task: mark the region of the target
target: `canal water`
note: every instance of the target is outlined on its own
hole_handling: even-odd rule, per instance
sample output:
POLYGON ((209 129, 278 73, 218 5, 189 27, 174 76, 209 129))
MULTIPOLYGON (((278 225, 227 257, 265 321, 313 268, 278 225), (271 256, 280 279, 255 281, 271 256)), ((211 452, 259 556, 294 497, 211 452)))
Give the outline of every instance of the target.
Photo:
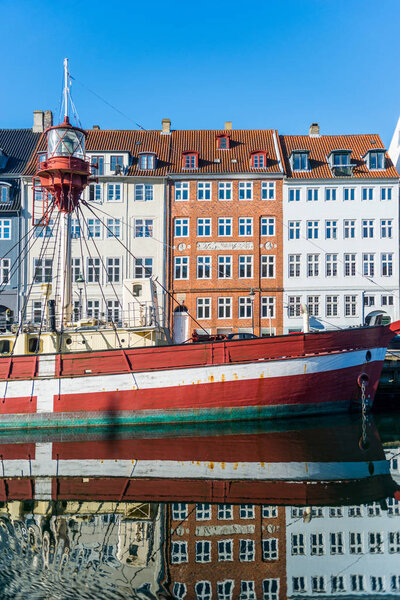
POLYGON ((0 450, 0 599, 99 599, 274 600, 290 598, 400 598, 400 414, 382 414, 362 420, 359 415, 251 423, 170 427, 24 433, 1 433, 0 450))

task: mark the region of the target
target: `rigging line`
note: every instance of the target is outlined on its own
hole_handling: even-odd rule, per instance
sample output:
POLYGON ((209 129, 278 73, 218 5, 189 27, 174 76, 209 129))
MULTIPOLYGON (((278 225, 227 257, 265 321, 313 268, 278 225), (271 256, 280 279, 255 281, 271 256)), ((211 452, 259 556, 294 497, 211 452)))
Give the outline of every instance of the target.
MULTIPOLYGON (((179 306, 182 306, 179 302, 171 292, 160 282, 159 282, 157 278, 153 278, 152 272, 148 268, 143 265, 143 269, 149 273, 150 273, 150 277, 155 283, 159 285, 164 292, 179 306)), ((196 325, 206 333, 208 334, 208 331, 193 317, 189 311, 187 311, 188 316, 191 318, 196 325)), ((123 247, 133 258, 136 262, 137 258, 118 237, 116 239, 123 247)), ((94 216, 98 218, 98 216, 86 202, 82 203, 91 211, 94 216)), ((111 231, 107 225, 100 219, 104 227, 109 231, 111 231)))
MULTIPOLYGON (((37 226, 38 225, 32 225, 32 226, 6 253, 0 257, 1 260, 6 257, 21 243, 22 243, 27 236, 36 230, 37 226)), ((43 217, 44 218, 45 214, 43 217)))
POLYGON ((71 75, 70 74, 70 78, 86 89, 95 96, 103 102, 121 115, 128 119, 129 121, 133 123, 140 129, 144 131, 146 131, 146 129, 141 125, 132 119, 127 115, 121 111, 97 93, 91 89, 79 80, 71 75))
MULTIPOLYGON (((55 301, 58 297, 59 289, 59 285, 61 281, 60 273, 61 265, 60 267, 61 261, 61 250, 62 246, 61 239, 61 229, 62 228, 58 227, 56 235, 55 244, 58 248, 57 268, 56 283, 55 291, 54 295, 55 301), (58 239, 59 237, 60 235, 60 239, 58 239)), ((59 223, 60 225, 60 220, 59 223)))
MULTIPOLYGON (((82 234, 84 233, 81 228, 81 225, 79 217, 78 208, 78 204, 75 208, 75 213, 78 221, 79 229, 79 241, 81 257, 82 265, 82 269, 81 273, 84 280, 83 284, 85 301, 85 305, 86 309, 85 314, 87 311, 87 304, 88 300, 87 291, 86 277, 84 267, 85 267, 84 262, 84 256, 82 242, 82 234)), ((82 318, 82 305, 80 308, 81 312, 80 319, 82 318)))

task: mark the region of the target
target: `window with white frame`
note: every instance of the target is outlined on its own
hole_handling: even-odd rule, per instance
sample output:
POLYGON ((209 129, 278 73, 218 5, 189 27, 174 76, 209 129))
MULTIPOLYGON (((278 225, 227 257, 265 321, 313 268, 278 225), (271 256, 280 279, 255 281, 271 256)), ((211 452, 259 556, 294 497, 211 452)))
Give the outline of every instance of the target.
POLYGON ((355 198, 355 188, 344 188, 343 193, 343 197, 344 201, 353 201, 355 198))
POLYGON ((362 189, 362 199, 363 201, 368 200, 373 200, 373 193, 374 189, 371 187, 365 187, 363 188, 362 189))
POLYGON ((319 191, 319 189, 317 188, 308 188, 307 191, 307 201, 318 201, 319 191))
POLYGON ((311 591, 314 593, 325 593, 326 590, 325 585, 325 577, 320 575, 316 575, 311 577, 311 591))
POLYGON ((279 586, 280 580, 277 578, 267 578, 269 579, 264 579, 262 583, 263 587, 263 600, 279 600, 279 586))
POLYGON ((239 297, 238 300, 238 314, 239 318, 251 318, 252 316, 252 305, 253 307, 252 299, 247 296, 243 297, 239 297))
POLYGON ((151 184, 136 184, 135 187, 135 201, 152 201, 153 199, 153 185, 151 184))
POLYGON ((352 574, 350 576, 350 586, 352 591, 364 591, 364 575, 352 574))
POLYGON ((53 263, 52 259, 44 259, 34 258, 34 283, 47 283, 52 281, 52 267, 53 263))
POLYGON ((10 271, 11 263, 10 259, 6 258, 2 258, 0 261, 0 281, 2 285, 5 285, 10 283, 10 271))
POLYGON ((232 183, 230 182, 219 182, 218 185, 218 199, 224 201, 228 200, 232 200, 232 183))
POLYGON ((196 520, 201 521, 206 521, 211 519, 212 517, 212 505, 208 503, 198 503, 200 504, 196 504, 196 520))
POLYGON ((70 235, 71 239, 79 239, 81 236, 81 232, 80 223, 78 219, 71 219, 70 222, 70 235))
POLYGON ((326 239, 337 239, 337 220, 326 220, 325 225, 325 231, 326 239))
POLYGON ((233 539, 222 539, 218 541, 217 545, 218 551, 218 561, 233 561, 233 539))
POLYGON ((197 256, 197 278, 200 279, 210 279, 211 277, 211 256, 197 256))
POLYGON ((87 300, 87 318, 94 319, 98 319, 100 315, 100 301, 98 300, 87 300))
POLYGON ((278 538, 267 538, 262 540, 262 546, 263 560, 268 561, 278 560, 278 538))
POLYGON ((253 198, 253 183, 251 182, 239 182, 239 200, 252 200, 253 198))
POLYGON ((188 562, 188 558, 187 543, 186 541, 171 541, 171 564, 179 564, 188 562))
POLYGON ((89 201, 94 202, 102 202, 103 185, 98 183, 96 184, 90 184, 89 187, 89 201))
POLYGON ((369 160, 368 165, 370 170, 373 170, 384 169, 385 155, 384 151, 380 150, 381 151, 369 151, 369 160))
POLYGON ((371 587, 371 591, 376 592, 385 592, 384 579, 382 576, 371 576, 370 579, 371 587))
POLYGON ((121 201, 122 197, 122 188, 121 184, 108 183, 107 186, 107 201, 109 202, 113 202, 113 201, 117 202, 121 201))
POLYGON ((300 277, 301 269, 301 255, 299 254, 291 254, 288 256, 289 266, 288 273, 288 277, 292 278, 295 277, 300 277))
POLYGON ((120 173, 122 172, 123 164, 123 156, 119 155, 112 155, 110 158, 110 171, 114 173, 115 172, 120 173))
POLYGON ((355 276, 356 274, 356 254, 352 253, 345 253, 344 256, 344 276, 355 276))
POLYGON ((251 155, 251 166, 254 168, 264 168, 266 165, 266 157, 265 153, 260 152, 256 152, 251 155))
POLYGON ((106 259, 107 279, 107 283, 119 283, 121 279, 121 259, 113 257, 107 257, 106 259))
POLYGON ((140 164, 140 169, 143 170, 154 170, 155 168, 156 157, 153 153, 150 153, 146 154, 141 154, 139 158, 140 164))
POLYGON ((395 515, 399 516, 400 514, 400 502, 394 498, 389 498, 387 499, 387 503, 388 509, 387 514, 391 516, 395 515))
POLYGON ((329 317, 334 317, 338 316, 338 308, 339 296, 335 295, 327 295, 326 298, 326 316, 329 317))
MULTIPOLYGON (((395 531, 397 532, 389 532, 388 538, 389 552, 391 554, 396 553, 400 553, 400 531, 395 531)), ((383 539, 382 541, 382 547, 383 545, 383 539)))
POLYGON ((197 185, 197 199, 200 201, 207 201, 211 200, 212 184, 211 182, 198 182, 197 185))
POLYGON ((189 198, 189 183, 187 182, 176 182, 175 185, 175 201, 187 201, 189 198))
POLYGON ((173 503, 172 506, 172 519, 176 521, 181 521, 187 519, 188 515, 188 505, 185 503, 173 503))
POLYGON ((276 259, 275 255, 262 255, 261 258, 261 277, 264 278, 274 278, 275 276, 275 267, 276 259))
POLYGON ((316 295, 309 295, 311 296, 307 296, 307 303, 309 314, 310 316, 317 317, 320 315, 320 297, 316 295))
POLYGON ((199 540, 201 541, 196 541, 195 546, 195 561, 199 563, 207 563, 211 562, 211 541, 207 540, 199 540))
POLYGON ((274 200, 275 198, 275 182, 262 182, 261 185, 261 199, 264 200, 274 200))
POLYGON ((330 535, 330 553, 335 555, 340 554, 344 554, 344 536, 343 532, 331 532, 330 535))
POLYGON ((261 299, 261 318, 275 318, 275 297, 271 296, 262 296, 261 299))
POLYGON ((381 187, 380 195, 380 199, 383 201, 388 200, 389 202, 392 198, 392 188, 390 187, 381 187))
POLYGON ((292 585, 293 593, 305 593, 306 591, 306 581, 304 576, 296 576, 292 577, 292 585))
POLYGON ((112 322, 117 323, 120 321, 120 311, 121 307, 119 302, 120 301, 111 299, 106 301, 107 318, 108 322, 112 322))
POLYGON ((278 514, 278 507, 273 505, 262 505, 262 518, 268 519, 273 518, 277 518, 278 514))
POLYGON ((178 582, 174 582, 172 590, 172 593, 174 600, 182 600, 186 597, 187 591, 187 587, 185 583, 178 582))
POLYGON ((400 591, 400 575, 392 575, 390 579, 390 587, 391 591, 400 591))
POLYGON ((4 240, 8 240, 11 239, 11 220, 9 219, 0 219, 0 239, 4 240))
POLYGON ((197 319, 210 319, 211 317, 211 298, 209 297, 198 297, 197 300, 196 306, 197 310, 197 319))
POLYGON ((336 192, 337 192, 336 188, 326 188, 325 191, 325 201, 336 201, 336 192))
POLYGON ((231 504, 218 504, 217 507, 217 518, 220 520, 232 520, 233 518, 233 505, 231 504))
POLYGON ((87 219, 87 237, 90 238, 94 238, 98 239, 101 238, 101 222, 99 219, 89 218, 91 219, 87 219))
POLYGON ((240 583, 240 589, 239 600, 256 600, 256 595, 255 582, 251 580, 250 581, 246 580, 241 580, 240 583))
POLYGON ((329 517, 334 518, 338 518, 343 517, 343 507, 339 506, 341 507, 330 507, 329 510, 329 517))
POLYGON ((308 254, 307 257, 307 276, 310 277, 314 277, 319 275, 319 254, 308 254))
POLYGON ((375 296, 371 295, 364 295, 364 306, 370 307, 375 305, 375 296))
POLYGON ((370 517, 379 516, 381 513, 381 508, 379 503, 378 502, 374 502, 367 505, 367 513, 368 517, 370 517))
POLYGON ((291 554, 295 556, 301 555, 305 555, 305 535, 302 533, 292 533, 291 536, 291 554))
POLYGON ((153 273, 153 258, 149 257, 138 257, 134 259, 134 278, 150 278, 153 273))
POLYGON ((185 256, 179 257, 174 257, 174 279, 188 279, 189 275, 189 257, 185 256))
POLYGON ((305 512, 303 507, 293 507, 292 505, 291 510, 291 518, 294 519, 302 519, 304 516, 305 512))
POLYGON ((239 255, 239 278, 252 278, 253 276, 253 255, 239 255))
POLYGON ((355 295, 345 295, 344 300, 345 315, 346 317, 350 317, 357 316, 357 296, 355 295))
POLYGON ((232 276, 232 256, 228 255, 219 255, 218 258, 218 278, 231 278, 232 276))
POLYGON ((323 533, 312 533, 310 536, 310 551, 311 555, 314 555, 319 556, 324 554, 324 538, 323 533))
POLYGON ((319 506, 312 506, 311 509, 311 514, 312 518, 322 518, 324 515, 324 511, 323 507, 319 506))
POLYGON ((212 600, 212 587, 210 582, 208 581, 200 581, 196 583, 194 587, 196 596, 196 600, 212 600))
POLYGON ((374 236, 374 220, 372 219, 368 219, 366 220, 362 220, 362 238, 373 238, 374 236))
POLYGON ((251 217, 240 217, 238 221, 238 228, 239 236, 243 237, 244 236, 252 236, 253 234, 253 218, 251 217))
POLYGON ((92 283, 99 282, 100 280, 100 258, 88 258, 87 261, 87 279, 88 283, 92 283))
POLYGON ((347 239, 354 239, 355 237, 355 220, 350 220, 346 219, 348 220, 344 220, 344 238, 347 239))
POLYGON ((343 575, 334 575, 336 576, 331 576, 331 592, 333 593, 344 592, 345 590, 345 579, 343 575))
POLYGON ((211 235, 211 218, 198 218, 197 221, 197 236, 202 237, 210 237, 211 235))
POLYGON ((355 505, 353 506, 349 506, 348 511, 348 516, 351 517, 361 517, 362 515, 362 509, 360 505, 355 505))
POLYGON ((288 309, 289 317, 299 317, 301 314, 301 296, 289 296, 288 299, 288 309))
POLYGON ((325 275, 328 277, 333 277, 337 276, 338 272, 338 254, 334 253, 327 253, 325 256, 325 275))
MULTIPOLYGON (((35 238, 49 238, 53 237, 53 227, 54 223, 53 219, 50 219, 46 225, 37 226, 35 229, 35 238)), ((40 219, 35 220, 35 225, 39 223, 40 219)), ((72 236, 72 231, 71 234, 72 236)))
POLYGON ((255 517, 255 508, 253 504, 243 504, 239 506, 239 517, 242 519, 254 519, 255 517))
POLYGON ((218 318, 221 319, 231 319, 232 317, 232 297, 218 297, 218 318))
POLYGON ((174 236, 177 237, 188 237, 189 235, 189 218, 175 218, 174 223, 174 236))
POLYGON ((107 238, 113 238, 111 237, 120 238, 121 236, 121 220, 119 219, 118 219, 111 218, 107 219, 107 229, 106 227, 107 234, 107 238))
POLYGON ((138 218, 134 220, 134 230, 136 238, 149 238, 153 237, 153 223, 154 223, 153 219, 138 218))
POLYGON ((255 541, 251 539, 239 539, 239 562, 250 562, 255 560, 255 541))
POLYGON ((381 298, 381 302, 382 306, 393 306, 394 302, 394 300, 393 296, 389 295, 382 295, 381 298))
POLYGON ((261 236, 275 236, 275 218, 273 217, 262 217, 261 220, 261 236))
POLYGON ((43 313, 42 312, 42 302, 43 301, 39 300, 37 301, 33 301, 32 304, 32 317, 33 323, 37 324, 42 322, 43 313))
POLYGON ((362 554, 363 552, 362 533, 358 532, 350 532, 349 535, 349 548, 350 554, 362 554))
POLYGON ((232 218, 228 217, 224 217, 226 218, 218 218, 218 236, 225 237, 233 236, 232 235, 232 218))
POLYGON ((288 239, 291 240, 296 239, 300 239, 300 221, 289 221, 288 224, 288 239))
POLYGON ((393 220, 391 219, 382 219, 381 222, 381 238, 392 238, 393 220))
POLYGON ((288 194, 288 198, 289 202, 295 202, 300 201, 300 198, 301 192, 300 188, 289 188, 288 194))
POLYGON ((369 277, 373 277, 374 275, 374 254, 372 253, 363 253, 362 258, 363 271, 363 275, 369 277))
POLYGON ((393 272, 393 254, 391 253, 382 253, 381 256, 381 272, 382 276, 392 276, 393 272))
POLYGON ((307 221, 306 225, 306 229, 307 239, 318 239, 319 229, 319 222, 317 221, 307 221))
POLYGON ((233 595, 234 581, 232 580, 225 580, 223 581, 217 581, 216 587, 217 591, 217 600, 232 600, 233 595))

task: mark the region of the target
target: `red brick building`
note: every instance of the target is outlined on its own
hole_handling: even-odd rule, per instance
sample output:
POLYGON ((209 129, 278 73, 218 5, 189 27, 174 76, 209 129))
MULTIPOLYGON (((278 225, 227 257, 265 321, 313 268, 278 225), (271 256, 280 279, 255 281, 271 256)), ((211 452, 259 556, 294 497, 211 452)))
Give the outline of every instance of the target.
POLYGON ((170 588, 173 598, 191 600, 209 600, 214 597, 223 600, 232 600, 233 598, 275 600, 286 597, 286 553, 285 530, 285 508, 274 506, 258 506, 251 504, 238 505, 226 504, 179 504, 168 505, 167 514, 167 557, 170 588))
MULTIPOLYGON (((199 323, 190 322, 189 331, 203 328, 212 333, 253 332, 257 335, 282 334, 282 193, 283 171, 278 134, 273 130, 231 130, 229 122, 223 131, 173 131, 169 133, 171 142, 171 165, 169 177, 169 235, 170 255, 168 275, 168 289, 199 323)), ((172 313, 176 306, 171 306, 172 313)))

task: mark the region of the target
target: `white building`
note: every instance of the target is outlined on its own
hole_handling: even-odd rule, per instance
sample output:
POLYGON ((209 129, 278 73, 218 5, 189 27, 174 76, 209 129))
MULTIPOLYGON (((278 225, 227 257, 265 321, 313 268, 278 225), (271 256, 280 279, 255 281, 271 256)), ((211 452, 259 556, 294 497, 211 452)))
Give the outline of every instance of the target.
POLYGON ((320 136, 317 124, 310 127, 310 136, 280 136, 288 176, 284 182, 283 201, 284 241, 284 332, 302 329, 301 305, 308 305, 311 327, 317 329, 353 326, 363 324, 370 313, 381 309, 389 320, 399 319, 399 263, 398 259, 399 237, 399 176, 388 156, 378 135, 320 136))

